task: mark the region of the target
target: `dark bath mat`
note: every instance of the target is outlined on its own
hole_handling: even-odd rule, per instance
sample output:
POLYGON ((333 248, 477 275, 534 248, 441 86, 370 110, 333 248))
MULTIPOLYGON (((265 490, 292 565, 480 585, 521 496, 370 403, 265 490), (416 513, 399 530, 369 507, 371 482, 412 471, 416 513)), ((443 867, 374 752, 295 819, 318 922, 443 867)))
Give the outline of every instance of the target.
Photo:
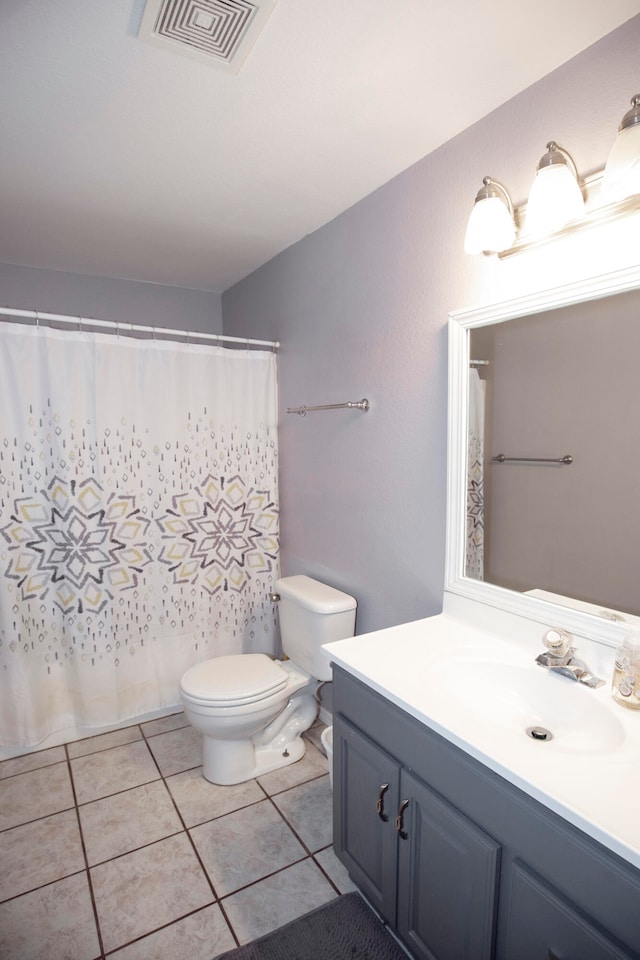
POLYGON ((407 960, 407 956, 384 926, 356 891, 339 897, 325 905, 250 943, 219 955, 218 960, 407 960))

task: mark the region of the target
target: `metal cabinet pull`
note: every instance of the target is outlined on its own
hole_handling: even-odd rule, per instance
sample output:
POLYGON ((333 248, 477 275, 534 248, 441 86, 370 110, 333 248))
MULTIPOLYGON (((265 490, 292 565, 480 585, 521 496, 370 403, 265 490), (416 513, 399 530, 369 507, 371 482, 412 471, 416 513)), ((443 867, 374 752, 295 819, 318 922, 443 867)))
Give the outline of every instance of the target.
POLYGON ((407 839, 408 835, 404 829, 403 824, 403 815, 405 810, 409 805, 409 800, 404 799, 401 803, 398 810, 398 813, 395 819, 395 827, 397 831, 402 839, 407 839))
POLYGON ((379 817, 383 822, 387 822, 389 818, 387 814, 384 811, 384 794, 389 790, 389 784, 386 783, 381 785, 378 797, 376 803, 376 811, 379 817))

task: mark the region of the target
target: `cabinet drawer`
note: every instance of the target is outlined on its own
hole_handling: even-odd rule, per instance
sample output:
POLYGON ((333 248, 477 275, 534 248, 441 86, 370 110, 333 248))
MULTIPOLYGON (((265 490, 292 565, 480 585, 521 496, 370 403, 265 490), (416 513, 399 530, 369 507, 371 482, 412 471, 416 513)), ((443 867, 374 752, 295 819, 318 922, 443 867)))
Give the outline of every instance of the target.
MULTIPOLYGON (((508 896, 509 908, 507 915, 504 951, 501 955, 506 960, 631 960, 639 955, 627 953, 582 915, 565 899, 532 872, 519 860, 513 862, 508 896)), ((640 906, 638 923, 640 940, 640 906)))

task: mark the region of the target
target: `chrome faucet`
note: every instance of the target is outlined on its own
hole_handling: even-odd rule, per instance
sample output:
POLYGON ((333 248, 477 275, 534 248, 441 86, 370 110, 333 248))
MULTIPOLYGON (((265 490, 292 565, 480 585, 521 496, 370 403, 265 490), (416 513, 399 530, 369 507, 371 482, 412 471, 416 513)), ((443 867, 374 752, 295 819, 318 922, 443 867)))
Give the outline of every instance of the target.
POLYGON ((548 649, 536 657, 536 663, 581 683, 591 688, 598 688, 606 682, 598 678, 590 671, 585 662, 574 656, 573 637, 568 631, 551 629, 544 634, 543 642, 548 649))

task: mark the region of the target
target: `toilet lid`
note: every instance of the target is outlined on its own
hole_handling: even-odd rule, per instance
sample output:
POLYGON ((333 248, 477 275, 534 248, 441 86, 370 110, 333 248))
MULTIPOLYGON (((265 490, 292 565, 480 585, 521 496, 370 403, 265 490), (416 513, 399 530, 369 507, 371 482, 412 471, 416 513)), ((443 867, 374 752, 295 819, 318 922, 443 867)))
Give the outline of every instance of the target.
POLYGON ((185 694, 193 698, 211 702, 229 703, 238 702, 246 703, 266 697, 285 687, 288 681, 288 675, 278 662, 273 660, 264 654, 243 654, 219 657, 207 660, 188 669, 182 677, 181 687, 185 694))

